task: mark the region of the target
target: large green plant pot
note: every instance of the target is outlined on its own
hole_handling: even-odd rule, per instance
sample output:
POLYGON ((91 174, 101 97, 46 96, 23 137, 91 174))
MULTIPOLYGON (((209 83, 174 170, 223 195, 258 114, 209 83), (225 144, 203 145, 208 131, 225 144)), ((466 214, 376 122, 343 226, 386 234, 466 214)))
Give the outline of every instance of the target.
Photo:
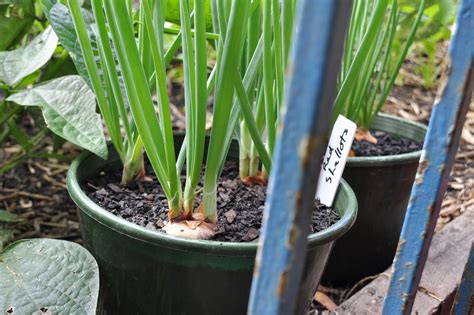
MULTIPOLYGON (((362 279, 385 271, 392 263, 396 250, 418 164, 422 150, 405 154, 376 157, 349 157, 342 177, 349 183, 356 195, 359 209, 357 220, 351 230, 343 237, 336 242, 323 277, 323 283, 329 283, 335 285, 350 285, 362 279)), ((426 126, 385 114, 380 114, 375 120, 372 129, 384 131, 395 137, 402 137, 422 142, 427 130, 426 126)))
MULTIPOLYGON (((82 181, 95 176, 105 169, 121 167, 118 157, 112 153, 109 160, 105 161, 86 152, 73 162, 69 170, 67 182, 69 193, 78 206, 84 244, 96 258, 100 269, 101 287, 99 313, 106 314, 228 314, 245 314, 249 295, 257 243, 227 243, 186 239, 155 232, 129 222, 108 212, 89 199, 80 187, 82 181)), ((349 230, 356 218, 357 204, 354 194, 346 182, 342 182, 334 205, 342 219, 326 230, 310 235, 308 239, 307 257, 303 281, 301 286, 299 307, 301 312, 308 304, 318 285, 334 241, 349 230)), ((238 158, 238 145, 234 142, 229 155, 234 158, 238 158)))

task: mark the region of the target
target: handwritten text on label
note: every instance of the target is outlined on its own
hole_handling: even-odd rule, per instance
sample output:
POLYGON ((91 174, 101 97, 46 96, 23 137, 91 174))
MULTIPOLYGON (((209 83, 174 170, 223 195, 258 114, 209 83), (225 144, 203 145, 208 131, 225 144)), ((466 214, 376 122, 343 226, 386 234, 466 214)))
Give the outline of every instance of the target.
POLYGON ((336 121, 329 142, 323 161, 318 181, 318 186, 316 196, 324 204, 328 206, 332 205, 346 162, 348 155, 350 151, 357 126, 354 122, 340 115, 336 121))

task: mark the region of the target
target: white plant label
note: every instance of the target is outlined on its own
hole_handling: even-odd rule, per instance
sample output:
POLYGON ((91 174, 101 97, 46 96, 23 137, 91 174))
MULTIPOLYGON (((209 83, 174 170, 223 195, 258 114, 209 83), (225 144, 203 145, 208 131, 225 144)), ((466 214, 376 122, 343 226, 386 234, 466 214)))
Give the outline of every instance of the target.
POLYGON ((340 114, 333 128, 326 152, 324 156, 319 176, 316 196, 323 205, 332 206, 347 159, 348 155, 350 151, 357 127, 355 123, 340 114))

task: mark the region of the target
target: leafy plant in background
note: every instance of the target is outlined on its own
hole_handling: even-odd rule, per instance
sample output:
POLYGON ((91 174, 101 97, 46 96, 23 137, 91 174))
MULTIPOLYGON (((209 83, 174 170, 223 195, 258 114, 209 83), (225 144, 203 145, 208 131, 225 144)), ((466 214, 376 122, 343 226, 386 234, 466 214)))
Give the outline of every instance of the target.
MULTIPOLYGON (((4 249, 4 245, 13 239, 13 231, 10 224, 22 219, 7 211, 0 209, 0 293, 0 309, 6 313, 24 314, 29 313, 55 313, 60 312, 90 314, 95 314, 97 305, 99 286, 98 268, 96 262, 86 250, 77 244, 65 241, 44 239, 22 240, 11 244, 4 249)), ((39 111, 34 108, 23 108, 6 99, 13 93, 25 91, 26 87, 75 71, 68 54, 63 48, 58 46, 57 36, 42 18, 41 10, 36 10, 34 0, 2 0, 0 6, 0 145, 8 138, 21 145, 23 151, 10 157, 6 160, 0 157, 0 173, 7 171, 26 158, 33 156, 58 156, 54 154, 44 154, 35 152, 35 147, 40 144, 47 134, 47 129, 39 111), (33 118, 38 131, 32 135, 22 130, 21 122, 26 114, 33 118)), ((29 98, 30 105, 40 105, 43 101, 40 94, 29 98)), ((90 97, 94 110, 95 106, 94 96, 90 92, 90 97)), ((62 84, 64 80, 60 79, 55 83, 62 84)), ((51 127, 51 122, 46 118, 46 123, 51 127)), ((45 115, 48 119, 54 116, 45 115)), ((55 95, 61 98, 65 95, 55 95)), ((57 118, 62 113, 56 113, 57 118)))
POLYGON ((60 240, 46 239, 31 239, 18 241, 9 245, 2 252, 0 248, 0 299, 0 309, 7 314, 54 314, 58 313, 75 314, 96 314, 99 289, 99 270, 96 262, 86 249, 75 243, 60 240))
MULTIPOLYGON (((71 66, 74 71, 63 71, 70 67, 69 52, 64 48, 74 47, 76 39, 71 17, 60 10, 52 11, 47 9, 53 6, 51 3, 50 7, 44 6, 44 14, 49 17, 53 15, 54 19, 50 19, 52 26, 65 30, 67 35, 74 34, 72 40, 61 39, 61 47, 55 49, 60 51, 60 59, 67 58, 66 68, 64 63, 57 63, 53 60, 46 66, 36 85, 29 89, 23 89, 16 87, 10 91, 17 93, 10 95, 8 91, 5 103, 11 106, 15 103, 15 108, 22 109, 17 104, 25 106, 29 109, 41 108, 47 126, 56 134, 62 138, 87 149, 105 158, 107 157, 107 149, 100 117, 96 112, 95 96, 91 91, 84 79, 76 75, 65 75, 61 77, 56 76, 75 72, 74 65, 71 66), (51 74, 50 68, 57 69, 56 75, 51 74), (44 81, 43 78, 52 80, 44 81), (84 119, 75 119, 80 117, 84 119)), ((32 54, 40 56, 46 63, 53 52, 47 51, 34 51, 35 46, 31 44, 22 52, 24 48, 6 53, 12 58, 16 58, 17 62, 30 63, 32 54)), ((82 56, 76 54, 73 50, 71 56, 79 73, 86 75, 82 56)), ((58 39, 50 25, 43 34, 51 34, 57 43, 58 39)), ((8 60, 9 72, 14 72, 16 67, 8 60)), ((37 41, 44 45, 43 37, 38 36, 37 41)), ((37 69, 43 65, 38 63, 37 69)), ((62 4, 58 9, 65 8, 62 4)))
MULTIPOLYGON (((425 5, 421 22, 416 34, 414 50, 419 60, 422 60, 415 70, 422 75, 423 81, 423 86, 428 89, 432 89, 439 74, 436 63, 436 59, 437 45, 440 41, 449 39, 451 35, 451 31, 450 27, 454 22, 457 4, 456 0, 427 0, 425 5)), ((400 32, 402 34, 406 33, 408 26, 413 19, 416 18, 417 8, 420 4, 420 1, 413 1, 403 0, 399 2, 400 10, 403 14, 401 24, 402 26, 400 32)), ((399 41, 403 41, 402 37, 399 41)))
POLYGON ((22 39, 22 38, 28 31, 33 24, 35 19, 35 0, 4 0, 0 2, 0 34, 2 34, 0 41, 0 52, 13 46, 22 39))
POLYGON ((377 141, 367 132, 374 119, 383 106, 394 84, 400 69, 413 42, 422 17, 425 1, 421 0, 414 17, 409 24, 401 25, 401 13, 397 0, 355 0, 349 28, 345 44, 341 69, 338 80, 338 92, 335 102, 333 114, 333 122, 340 113, 356 122, 360 130, 359 139, 364 139, 373 142, 377 141), (400 37, 404 37, 403 41, 397 41, 400 37))
POLYGON ((57 38, 51 28, 48 28, 29 43, 14 50, 0 52, 0 87, 3 92, 3 96, 0 102, 0 126, 1 130, 0 143, 2 143, 9 137, 14 139, 23 148, 24 152, 0 164, 0 170, 5 171, 11 168, 19 161, 26 157, 38 143, 40 143, 46 134, 46 128, 40 118, 35 120, 36 124, 40 129, 32 138, 22 130, 20 123, 24 116, 23 108, 10 102, 5 100, 12 91, 20 89, 30 84, 34 83, 38 76, 37 71, 48 62, 53 55, 57 45, 57 38))
POLYGON ((47 134, 47 129, 38 111, 33 108, 27 110, 5 99, 12 93, 21 90, 33 84, 75 71, 68 54, 62 47, 58 46, 57 37, 44 19, 40 10, 35 10, 35 0, 22 1, 5 1, 0 4, 0 51, 0 91, 0 144, 9 139, 14 141, 22 147, 21 151, 3 160, 0 164, 0 173, 7 171, 26 158, 33 155, 50 156, 50 154, 44 154, 36 152, 36 147, 40 144, 47 134), (34 121, 34 125, 38 130, 33 134, 26 133, 20 124, 27 113, 34 121))

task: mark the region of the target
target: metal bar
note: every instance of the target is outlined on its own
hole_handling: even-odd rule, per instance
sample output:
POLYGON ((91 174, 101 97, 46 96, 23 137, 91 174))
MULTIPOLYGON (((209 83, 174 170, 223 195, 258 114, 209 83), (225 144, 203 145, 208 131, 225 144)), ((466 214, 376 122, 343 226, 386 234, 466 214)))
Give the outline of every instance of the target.
POLYGON ((347 0, 299 0, 298 15, 298 22, 292 58, 288 67, 289 79, 285 97, 286 113, 283 122, 280 126, 281 134, 276 144, 273 169, 268 188, 269 194, 264 213, 263 229, 256 260, 248 313, 256 315, 283 314, 294 314, 305 255, 307 236, 309 232, 310 209, 314 200, 321 159, 326 148, 331 110, 336 94, 336 80, 341 59, 344 38, 352 2, 347 0))
POLYGON ((457 25, 451 43, 446 61, 446 68, 442 82, 444 87, 438 97, 433 109, 420 163, 411 196, 394 263, 394 268, 388 292, 384 303, 383 314, 387 315, 400 314, 410 314, 424 266, 443 198, 447 185, 447 181, 456 153, 462 128, 469 105, 473 87, 474 29, 474 0, 463 0, 460 5, 457 20, 457 25))
POLYGON ((452 314, 455 315, 466 315, 474 313, 474 244, 473 242, 470 252, 468 260, 466 264, 456 297, 454 302, 452 314))

